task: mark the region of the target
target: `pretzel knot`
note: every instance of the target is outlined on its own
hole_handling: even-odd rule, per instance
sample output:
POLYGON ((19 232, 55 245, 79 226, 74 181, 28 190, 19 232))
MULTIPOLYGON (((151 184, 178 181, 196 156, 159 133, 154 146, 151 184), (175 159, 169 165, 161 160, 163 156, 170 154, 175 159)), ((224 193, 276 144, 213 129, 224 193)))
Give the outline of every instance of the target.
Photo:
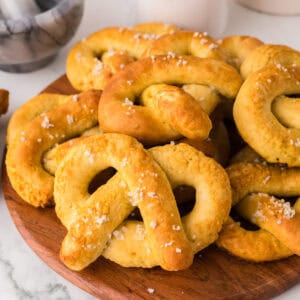
POLYGON ((66 65, 66 74, 72 85, 79 90, 84 90, 93 88, 102 90, 113 74, 125 67, 129 63, 141 57, 151 42, 163 34, 175 31, 176 27, 170 25, 158 23, 147 23, 137 25, 132 28, 112 27, 101 30, 92 34, 75 45, 69 53, 66 65))
POLYGON ((165 56, 153 56, 138 61, 131 64, 114 76, 103 92, 99 106, 99 122, 104 132, 116 132, 130 135, 141 141, 149 144, 160 143, 180 138, 181 136, 206 139, 211 128, 209 116, 203 110, 199 101, 177 86, 187 84, 198 84, 212 87, 225 97, 231 98, 235 97, 241 84, 241 77, 235 69, 222 61, 206 58, 200 58, 189 56, 177 56, 173 53, 165 56))
POLYGON ((265 261, 279 259, 295 254, 300 255, 300 231, 299 233, 300 217, 299 200, 297 200, 293 207, 283 199, 277 199, 274 195, 281 197, 299 197, 300 193, 300 171, 296 168, 291 168, 287 169, 278 167, 251 163, 237 163, 227 168, 227 172, 229 176, 233 193, 233 205, 238 214, 250 222, 262 228, 256 231, 248 231, 242 228, 230 218, 221 233, 217 244, 233 254, 248 260, 257 261, 265 261))
POLYGON ((101 92, 90 90, 79 95, 67 96, 52 94, 43 95, 33 99, 18 109, 12 118, 9 126, 8 143, 8 149, 6 157, 6 165, 9 178, 12 185, 18 194, 26 201, 32 205, 37 207, 39 206, 43 207, 52 204, 54 179, 43 167, 43 154, 48 150, 56 145, 65 141, 70 138, 77 136, 84 131, 96 125, 97 125, 97 110, 101 92), (39 103, 33 112, 30 109, 39 103), (42 99, 46 101, 41 102, 42 99))
POLYGON ((231 204, 231 192, 228 178, 223 168, 210 158, 186 144, 168 145, 145 150, 134 138, 119 134, 104 134, 86 138, 71 149, 59 165, 55 177, 55 198, 57 215, 68 230, 61 247, 61 259, 71 269, 80 270, 94 261, 101 255, 124 266, 131 267, 152 267, 158 265, 167 270, 178 270, 187 268, 192 263, 193 254, 215 241, 224 221, 228 215, 231 204), (183 184, 194 186, 196 190, 196 202, 192 211, 181 220, 171 188, 183 184), (118 171, 106 184, 101 186, 91 195, 88 192, 89 183, 97 173, 111 165, 118 171), (125 220, 137 205, 140 210, 143 222, 125 220), (72 184, 70 184, 70 174, 72 174, 72 184))
POLYGON ((289 66, 285 67, 281 65, 271 65, 249 75, 240 90, 234 104, 233 113, 236 124, 239 131, 244 140, 259 154, 269 162, 274 162, 285 163, 291 166, 300 166, 300 145, 299 102, 297 98, 282 98, 281 96, 297 94, 300 92, 300 68, 296 66, 289 66), (294 118, 290 118, 288 114, 292 111, 294 118))

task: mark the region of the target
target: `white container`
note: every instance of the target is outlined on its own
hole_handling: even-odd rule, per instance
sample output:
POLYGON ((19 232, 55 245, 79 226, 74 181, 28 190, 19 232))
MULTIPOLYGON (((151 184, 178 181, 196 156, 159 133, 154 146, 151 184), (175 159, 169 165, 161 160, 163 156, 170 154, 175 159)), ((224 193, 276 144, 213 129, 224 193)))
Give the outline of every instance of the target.
POLYGON ((300 0, 239 0, 239 2, 243 5, 261 12, 270 13, 268 14, 288 15, 296 15, 300 14, 300 0))
POLYGON ((206 31, 211 35, 217 37, 224 31, 227 22, 228 6, 227 0, 137 0, 137 19, 139 23, 146 22, 160 22, 173 24, 185 29, 201 31, 206 31))

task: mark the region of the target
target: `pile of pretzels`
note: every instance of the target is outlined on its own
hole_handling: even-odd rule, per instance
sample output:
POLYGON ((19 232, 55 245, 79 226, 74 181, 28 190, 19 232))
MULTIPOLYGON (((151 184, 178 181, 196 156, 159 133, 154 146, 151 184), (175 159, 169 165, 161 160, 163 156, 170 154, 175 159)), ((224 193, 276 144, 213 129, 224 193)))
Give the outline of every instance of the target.
POLYGON ((266 44, 256 38, 247 36, 232 36, 216 40, 204 32, 183 31, 172 25, 156 23, 146 23, 127 28, 113 27, 100 30, 77 43, 69 53, 66 64, 66 75, 78 93, 73 95, 41 94, 28 101, 14 112, 8 127, 6 165, 10 183, 23 200, 36 207, 55 206, 56 214, 67 230, 60 252, 61 261, 72 270, 81 270, 102 256, 126 267, 140 267, 149 268, 157 266, 170 271, 186 269, 192 264, 195 254, 213 243, 232 254, 246 260, 257 262, 276 260, 300 253, 300 98, 300 53, 286 46, 266 44), (178 207, 191 208, 184 214, 178 207), (195 189, 190 198, 190 187, 195 189))

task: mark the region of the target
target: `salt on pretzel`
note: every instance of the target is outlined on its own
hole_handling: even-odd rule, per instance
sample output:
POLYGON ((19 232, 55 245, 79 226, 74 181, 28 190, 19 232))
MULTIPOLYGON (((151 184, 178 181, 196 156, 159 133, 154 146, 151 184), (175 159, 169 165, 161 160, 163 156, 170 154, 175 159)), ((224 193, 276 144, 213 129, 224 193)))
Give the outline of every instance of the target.
POLYGON ((59 94, 42 93, 34 97, 25 103, 16 110, 15 111, 9 121, 6 138, 8 146, 16 136, 22 131, 26 124, 42 114, 57 108, 67 102, 73 97, 76 101, 77 95, 71 96, 67 96, 59 94))
MULTIPOLYGON (((189 55, 204 58, 213 58, 222 60, 226 57, 219 51, 217 42, 205 32, 177 31, 170 34, 163 35, 156 40, 152 42, 150 46, 143 55, 145 57, 159 55, 189 55)), ((182 88, 188 93, 201 102, 202 107, 210 112, 216 107, 220 100, 217 94, 213 90, 206 86, 191 84, 187 85, 183 85, 182 88)))
POLYGON ((164 55, 169 53, 173 53, 179 55, 190 55, 204 58, 209 57, 207 58, 223 59, 222 53, 218 49, 218 45, 214 39, 209 36, 206 32, 202 33, 203 32, 181 31, 181 30, 168 34, 164 35, 152 42, 143 55, 143 57, 147 57, 153 55, 164 55))
MULTIPOLYGON (((117 73, 104 90, 99 105, 99 121, 104 132, 117 132, 127 134, 135 137, 141 141, 150 144, 160 143, 180 138, 183 135, 190 138, 206 138, 211 128, 210 119, 202 111, 201 103, 183 91, 180 91, 180 97, 176 99, 176 94, 161 93, 159 98, 151 103, 156 106, 156 110, 153 114, 153 109, 143 106, 133 105, 139 102, 139 97, 145 89, 158 84, 172 84, 176 85, 193 84, 207 85, 213 87, 221 94, 229 98, 235 97, 241 84, 241 79, 238 73, 234 68, 219 60, 186 56, 167 55, 146 58, 128 65, 126 69, 117 73)), ((172 87, 172 92, 175 88, 179 92, 179 88, 172 87)))
POLYGON ((122 69, 127 64, 141 57, 150 43, 160 35, 166 33, 176 31, 176 27, 167 24, 155 23, 144 23, 131 28, 115 27, 106 28, 92 34, 75 45, 68 54, 66 65, 66 73, 69 80, 74 87, 79 90, 84 90, 92 88, 102 90, 113 74, 122 69))
POLYGON ((274 162, 285 163, 291 166, 300 166, 300 128, 288 128, 281 124, 279 120, 274 115, 272 111, 272 103, 277 96, 296 94, 300 92, 300 68, 295 66, 287 66, 287 67, 271 65, 249 75, 239 91, 233 109, 234 120, 240 133, 243 138, 249 145, 253 149, 269 162, 274 162))
MULTIPOLYGON (((220 165, 226 165, 229 157, 230 148, 229 139, 228 135, 227 130, 223 122, 217 122, 212 129, 211 133, 209 138, 205 140, 194 139, 190 139, 184 138, 176 141, 172 141, 172 144, 176 144, 183 143, 187 144, 191 146, 205 154, 206 156, 211 157, 217 161, 220 165)), ((71 149, 79 143, 81 143, 83 139, 89 136, 99 135, 104 133, 97 126, 83 132, 80 137, 71 139, 52 148, 43 155, 43 167, 51 174, 54 176, 59 164, 71 149)), ((104 179, 100 175, 100 180, 104 179)))
POLYGON ((75 98, 71 96, 62 96, 69 100, 57 108, 49 111, 33 119, 24 126, 23 130, 16 133, 16 138, 10 140, 6 157, 6 165, 9 178, 13 187, 23 200, 36 207, 44 207, 52 204, 54 178, 44 170, 42 163, 43 154, 57 143, 63 142, 70 138, 78 135, 83 131, 96 125, 97 123, 97 110, 101 92, 91 90, 81 94, 75 98))
POLYGON ((68 233, 63 241, 60 255, 63 262, 69 267, 75 270, 81 270, 100 256, 110 236, 114 230, 130 213, 133 209, 133 205, 139 207, 148 233, 151 238, 151 249, 160 266, 168 270, 175 270, 187 268, 192 262, 193 257, 191 247, 184 232, 180 230, 171 230, 172 225, 182 226, 170 185, 165 174, 140 143, 131 137, 118 134, 104 134, 86 138, 83 143, 79 144, 70 151, 64 160, 60 163, 55 175, 55 189, 54 194, 55 198, 57 215, 68 229, 68 233), (118 171, 118 175, 112 178, 107 184, 100 187, 92 196, 88 192, 89 183, 98 172, 110 166, 114 167, 118 171), (173 244, 168 247, 160 247, 172 240, 173 244), (70 184, 69 176, 74 172, 72 179, 74 184, 70 184), (176 253, 176 247, 181 247, 182 253, 176 253), (154 229, 151 223, 155 219, 157 224, 154 229))
POLYGON ((300 64, 300 52, 289 47, 284 45, 279 45, 265 44, 259 47, 258 47, 249 55, 245 59, 241 66, 241 74, 244 79, 248 77, 251 73, 256 71, 268 65, 274 64, 279 66, 284 65, 282 66, 295 65, 300 64))
POLYGON ((1 115, 6 113, 8 109, 9 99, 9 94, 7 90, 1 89, 0 90, 0 117, 1 115))
MULTIPOLYGON (((237 68, 239 70, 241 64, 245 59, 248 56, 259 46, 263 44, 261 41, 253 37, 245 36, 232 36, 216 41, 204 32, 177 31, 173 33, 164 35, 152 42, 152 43, 143 56, 164 55, 190 55, 205 58, 213 58, 223 60, 237 68)), ((183 85, 183 89, 201 102, 202 107, 208 109, 209 113, 214 110, 214 109, 220 101, 220 99, 214 90, 204 86, 192 84, 190 85, 183 85)))
POLYGON ((206 157, 200 152, 186 144, 167 145, 150 149, 148 155, 134 139, 120 134, 105 134, 84 139, 67 154, 58 167, 55 178, 55 192, 56 210, 59 217, 68 230, 61 249, 61 259, 69 267, 78 271, 102 255, 126 267, 134 266, 149 267, 159 265, 168 270, 177 270, 188 267, 191 262, 189 247, 184 243, 179 242, 177 236, 187 236, 191 248, 194 254, 208 245, 216 239, 224 221, 228 215, 231 204, 231 195, 228 177, 222 168, 212 159, 206 157), (166 174, 173 188, 179 185, 186 184, 194 186, 196 190, 196 203, 193 210, 180 221, 175 203, 171 194, 165 192, 166 179, 157 167, 148 169, 153 162, 149 163, 151 155, 166 174), (87 191, 89 182, 96 173, 111 165, 119 172, 90 196, 87 191), (144 222, 130 221, 122 222, 135 206, 139 206, 144 222), (69 184, 69 175, 74 172, 79 175, 73 177, 75 182, 69 184), (78 168, 82 168, 82 172, 78 172, 78 168), (136 152, 142 152, 137 157, 136 152), (162 261, 162 251, 165 257, 162 261), (74 161, 79 162, 74 166, 74 161))
POLYGON ((296 197, 300 195, 300 172, 298 168, 283 169, 277 166, 269 166, 258 163, 237 163, 227 168, 227 172, 229 176, 233 193, 233 204, 238 213, 247 220, 259 226, 261 229, 257 231, 247 231, 243 229, 231 219, 228 220, 221 233, 217 243, 220 247, 224 248, 231 253, 245 259, 258 262, 283 258, 295 254, 300 255, 300 213, 298 200, 293 208, 289 202, 274 197, 273 195, 284 197, 296 197))

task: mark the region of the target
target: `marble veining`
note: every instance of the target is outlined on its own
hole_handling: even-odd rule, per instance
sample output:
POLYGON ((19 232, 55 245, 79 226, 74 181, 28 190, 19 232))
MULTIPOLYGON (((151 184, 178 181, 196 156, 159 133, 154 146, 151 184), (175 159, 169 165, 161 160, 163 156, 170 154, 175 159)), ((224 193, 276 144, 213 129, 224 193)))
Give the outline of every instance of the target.
POLYGON ((39 284, 36 285, 36 290, 33 291, 25 288, 22 283, 19 279, 17 279, 15 268, 13 263, 4 257, 0 247, 0 272, 4 272, 6 280, 1 283, 8 290, 14 291, 15 296, 19 299, 29 300, 50 299, 58 299, 71 300, 71 296, 69 295, 67 287, 61 284, 57 283, 53 284, 54 283, 48 283, 44 286, 39 286, 39 284))
MULTIPOLYGON (((47 64, 70 39, 76 31, 81 20, 83 12, 83 0, 62 0, 58 2, 54 0, 51 1, 53 8, 35 15, 30 16, 20 17, 20 11, 26 10, 21 8, 17 10, 13 7, 7 6, 5 14, 2 14, 2 20, 0 20, 0 69, 12 72, 26 72, 34 70, 47 64), (11 17, 6 19, 4 15, 11 17)), ((35 3, 35 9, 31 7, 27 12, 31 9, 31 13, 35 13, 37 9, 42 10, 33 0, 28 0, 35 3)), ((38 1, 42 8, 49 8, 49 4, 45 7, 45 1, 38 1)), ((2 4, 11 0, 0 0, 0 9, 2 4)))

